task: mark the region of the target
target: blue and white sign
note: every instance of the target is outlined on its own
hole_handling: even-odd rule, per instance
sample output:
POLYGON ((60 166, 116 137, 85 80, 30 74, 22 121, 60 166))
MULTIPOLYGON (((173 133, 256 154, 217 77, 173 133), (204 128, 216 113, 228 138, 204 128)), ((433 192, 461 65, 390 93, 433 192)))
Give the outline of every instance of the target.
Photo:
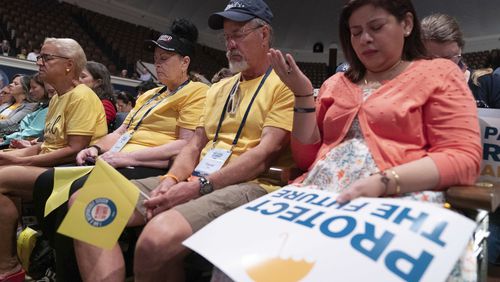
POLYGON ((483 147, 483 159, 481 165, 480 176, 478 181, 485 182, 500 182, 500 109, 486 109, 480 108, 478 111, 483 147))
POLYGON ((436 205, 392 198, 359 198, 345 204, 337 204, 335 193, 287 186, 223 215, 185 241, 184 245, 199 253, 236 281, 425 281, 444 281, 465 249, 475 227, 474 222, 454 212, 436 205))

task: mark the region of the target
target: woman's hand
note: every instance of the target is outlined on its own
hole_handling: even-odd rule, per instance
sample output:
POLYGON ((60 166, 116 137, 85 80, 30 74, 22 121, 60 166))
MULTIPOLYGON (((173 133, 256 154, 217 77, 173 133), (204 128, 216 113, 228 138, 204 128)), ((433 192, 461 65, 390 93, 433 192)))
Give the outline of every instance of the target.
POLYGON ((276 50, 271 48, 268 53, 268 57, 274 70, 280 78, 290 89, 296 96, 305 96, 309 95, 313 93, 313 89, 311 81, 307 78, 297 65, 294 59, 290 54, 283 55, 280 50, 276 50))
POLYGON ((385 184, 381 181, 382 175, 378 174, 375 174, 368 177, 363 178, 356 181, 347 189, 342 192, 337 198, 337 202, 344 203, 352 200, 359 197, 378 197, 383 196, 386 192, 386 188, 385 184))
POLYGON ((37 143, 38 138, 37 138, 30 141, 21 139, 15 139, 11 140, 10 145, 11 148, 20 149, 33 146, 33 145, 37 143))
POLYGON ((93 147, 92 147, 81 150, 79 153, 78 152, 76 159, 76 163, 79 165, 83 165, 86 163, 87 159, 96 159, 98 155, 97 149, 93 147))

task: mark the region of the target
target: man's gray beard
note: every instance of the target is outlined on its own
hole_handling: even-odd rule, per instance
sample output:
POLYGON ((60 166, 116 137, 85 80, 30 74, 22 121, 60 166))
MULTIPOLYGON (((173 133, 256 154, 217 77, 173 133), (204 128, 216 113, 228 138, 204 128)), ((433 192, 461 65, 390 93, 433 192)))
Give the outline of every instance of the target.
POLYGON ((242 72, 248 69, 248 64, 245 60, 237 62, 229 61, 229 68, 232 73, 237 73, 242 72))

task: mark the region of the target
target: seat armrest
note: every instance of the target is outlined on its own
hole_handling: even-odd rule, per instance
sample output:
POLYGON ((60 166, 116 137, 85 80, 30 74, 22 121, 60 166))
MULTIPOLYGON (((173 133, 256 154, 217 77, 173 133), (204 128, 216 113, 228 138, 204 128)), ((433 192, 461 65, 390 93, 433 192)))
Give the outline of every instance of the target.
POLYGON ((492 212, 496 210, 500 204, 500 183, 477 183, 479 184, 467 186, 452 186, 447 189, 446 194, 446 201, 454 208, 480 209, 492 212))
POLYGON ((271 167, 265 172, 259 176, 259 178, 264 179, 275 185, 281 186, 285 186, 286 185, 292 180, 296 178, 302 174, 302 171, 295 167, 288 167, 275 166, 271 167))

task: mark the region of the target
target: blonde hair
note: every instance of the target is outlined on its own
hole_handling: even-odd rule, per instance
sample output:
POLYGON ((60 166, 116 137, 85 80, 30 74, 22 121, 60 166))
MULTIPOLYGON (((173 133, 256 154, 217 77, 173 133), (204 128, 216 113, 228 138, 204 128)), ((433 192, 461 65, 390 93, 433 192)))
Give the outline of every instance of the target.
POLYGON ((75 68, 75 75, 78 77, 85 67, 87 63, 86 55, 84 51, 80 45, 76 40, 69 38, 46 38, 43 44, 49 44, 54 46, 60 51, 60 55, 70 58, 74 62, 75 68))
POLYGON ((493 69, 491 68, 485 68, 481 69, 478 69, 474 71, 473 72, 471 75, 471 79, 474 85, 479 86, 480 86, 479 82, 479 78, 485 75, 491 74, 493 71, 493 69))

